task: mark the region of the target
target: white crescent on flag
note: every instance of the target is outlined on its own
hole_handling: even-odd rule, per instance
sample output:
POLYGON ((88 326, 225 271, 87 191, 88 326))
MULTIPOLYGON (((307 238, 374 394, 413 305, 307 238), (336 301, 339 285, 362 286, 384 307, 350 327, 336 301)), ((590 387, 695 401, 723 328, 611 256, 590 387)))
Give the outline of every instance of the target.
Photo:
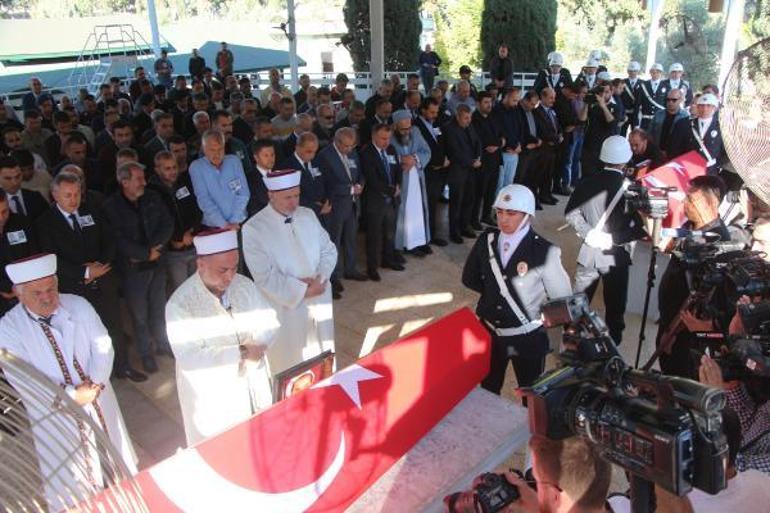
POLYGON ((300 513, 310 508, 332 483, 342 468, 346 455, 345 435, 341 433, 339 448, 331 464, 318 480, 303 487, 286 492, 276 493, 268 493, 244 488, 225 479, 211 467, 195 449, 185 450, 153 467, 149 471, 156 484, 173 503, 186 513, 209 513, 213 511, 221 511, 231 513, 275 512, 290 513, 300 513))

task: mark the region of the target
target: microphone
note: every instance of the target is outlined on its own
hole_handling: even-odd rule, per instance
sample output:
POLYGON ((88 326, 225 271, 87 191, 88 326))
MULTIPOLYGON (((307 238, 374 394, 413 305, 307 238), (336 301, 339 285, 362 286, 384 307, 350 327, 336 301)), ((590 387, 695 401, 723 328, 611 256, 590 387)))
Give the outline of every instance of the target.
POLYGON ((721 238, 721 234, 711 231, 689 230, 681 228, 661 228, 661 236, 665 238, 685 238, 689 239, 702 238, 708 241, 719 241, 721 238))

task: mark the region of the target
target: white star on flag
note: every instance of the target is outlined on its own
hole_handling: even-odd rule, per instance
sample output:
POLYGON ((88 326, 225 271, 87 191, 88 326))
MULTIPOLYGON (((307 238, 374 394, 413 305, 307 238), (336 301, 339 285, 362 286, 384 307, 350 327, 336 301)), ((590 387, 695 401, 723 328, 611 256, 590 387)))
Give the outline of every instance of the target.
POLYGON ((339 385, 360 410, 362 406, 361 403, 359 387, 359 382, 383 378, 383 376, 357 364, 352 365, 340 371, 328 378, 314 385, 313 388, 321 388, 339 385))

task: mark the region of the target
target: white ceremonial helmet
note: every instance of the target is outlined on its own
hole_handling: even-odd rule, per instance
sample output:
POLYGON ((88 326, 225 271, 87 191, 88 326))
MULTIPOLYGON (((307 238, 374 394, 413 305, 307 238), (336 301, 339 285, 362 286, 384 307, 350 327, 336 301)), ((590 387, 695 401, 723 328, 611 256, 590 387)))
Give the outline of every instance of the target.
POLYGON ((549 66, 563 66, 564 59, 562 54, 558 52, 550 52, 548 60, 549 66))
POLYGON ((510 210, 522 212, 529 215, 534 216, 535 212, 535 198, 533 192, 528 188, 519 184, 512 184, 502 188, 498 194, 493 207, 497 209, 510 210))
POLYGON ((682 64, 677 62, 672 64, 669 69, 669 73, 672 72, 684 72, 684 69, 682 64))
POLYGON ((661 71, 661 72, 664 70, 662 65, 659 63, 655 63, 650 67, 650 71, 654 70, 661 71))
POLYGON ((589 60, 594 60, 601 61, 603 58, 603 54, 602 50, 600 50, 596 49, 596 50, 591 51, 589 55, 589 60))
POLYGON ((606 81, 608 82, 612 80, 612 77, 609 72, 604 71, 597 73, 597 79, 600 81, 606 81))
POLYGON ((632 61, 628 64, 627 71, 633 72, 637 72, 641 71, 641 64, 637 61, 632 61))
POLYGON ((607 137, 601 146, 600 159, 603 163, 616 165, 628 163, 633 155, 629 142, 625 137, 618 135, 607 137))
POLYGON ((589 68, 593 67, 594 68, 598 68, 600 64, 598 60, 589 58, 584 66, 584 67, 589 68))
POLYGON ((705 93, 698 98, 696 102, 697 105, 710 105, 715 107, 719 107, 719 100, 714 94, 710 93, 705 93))

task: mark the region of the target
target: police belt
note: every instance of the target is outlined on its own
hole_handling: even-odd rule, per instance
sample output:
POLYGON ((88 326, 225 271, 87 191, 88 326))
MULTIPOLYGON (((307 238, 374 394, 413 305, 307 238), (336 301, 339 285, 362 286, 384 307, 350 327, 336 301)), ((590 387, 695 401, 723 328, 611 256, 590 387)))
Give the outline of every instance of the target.
POLYGON ((654 118, 654 114, 652 115, 641 115, 641 118, 644 119, 652 119, 654 118))
POLYGON ((487 325, 489 329, 497 335, 503 337, 517 336, 531 333, 540 328, 543 324, 541 320, 530 321, 529 323, 517 327, 503 328, 496 328, 491 322, 484 320, 483 322, 487 325))

